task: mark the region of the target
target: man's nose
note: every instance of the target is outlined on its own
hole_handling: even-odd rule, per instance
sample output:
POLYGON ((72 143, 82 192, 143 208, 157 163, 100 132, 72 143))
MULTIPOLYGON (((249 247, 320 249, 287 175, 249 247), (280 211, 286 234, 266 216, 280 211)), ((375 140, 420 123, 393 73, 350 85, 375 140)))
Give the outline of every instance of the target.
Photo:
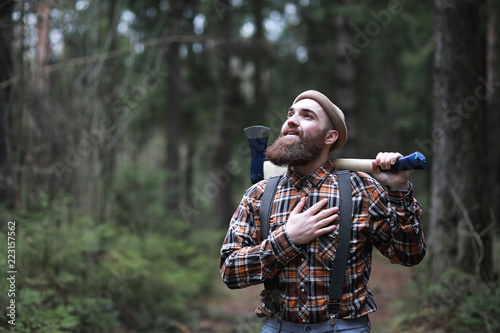
POLYGON ((295 115, 293 115, 287 119, 286 124, 290 127, 297 127, 299 126, 299 122, 297 116, 295 115))

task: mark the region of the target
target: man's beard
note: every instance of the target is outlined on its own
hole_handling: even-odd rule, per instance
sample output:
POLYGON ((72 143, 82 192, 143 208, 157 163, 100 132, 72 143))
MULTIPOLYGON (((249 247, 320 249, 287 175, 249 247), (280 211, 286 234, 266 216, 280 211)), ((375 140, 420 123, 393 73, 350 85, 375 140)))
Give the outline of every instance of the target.
POLYGON ((274 164, 280 166, 291 165, 302 166, 306 165, 317 157, 321 155, 323 148, 324 141, 328 129, 325 129, 316 135, 308 137, 303 137, 297 136, 298 140, 297 141, 295 136, 286 136, 281 135, 266 151, 266 158, 274 164))

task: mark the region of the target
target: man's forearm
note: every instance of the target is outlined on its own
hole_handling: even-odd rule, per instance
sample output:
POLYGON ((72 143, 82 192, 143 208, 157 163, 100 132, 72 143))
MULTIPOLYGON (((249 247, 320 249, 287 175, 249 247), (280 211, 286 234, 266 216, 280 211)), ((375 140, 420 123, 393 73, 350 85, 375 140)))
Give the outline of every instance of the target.
POLYGON ((227 239, 242 239, 235 234, 228 237, 222 247, 221 256, 220 272, 223 280, 230 289, 242 288, 261 283, 266 280, 272 278, 291 260, 297 256, 300 252, 293 244, 287 234, 284 225, 270 234, 269 238, 265 240, 260 244, 249 246, 235 248, 227 245, 236 243, 228 242, 227 239))

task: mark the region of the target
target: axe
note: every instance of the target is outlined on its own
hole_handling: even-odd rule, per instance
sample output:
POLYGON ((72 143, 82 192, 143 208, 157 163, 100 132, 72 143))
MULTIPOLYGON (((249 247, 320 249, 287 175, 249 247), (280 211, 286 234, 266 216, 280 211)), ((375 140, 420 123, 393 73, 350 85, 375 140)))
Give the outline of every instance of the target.
POLYGON ((264 178, 264 172, 263 170, 265 158, 264 155, 266 149, 270 131, 269 127, 261 126, 252 126, 244 129, 249 145, 251 152, 251 181, 253 185, 264 178))
MULTIPOLYGON (((253 184, 263 179, 284 173, 287 167, 277 166, 266 160, 264 156, 270 131, 269 127, 261 126, 252 126, 244 129, 246 135, 248 140, 251 151, 251 182, 253 184)), ((427 162, 425 156, 419 152, 414 153, 399 158, 393 166, 387 171, 394 172, 408 170, 422 170, 427 168, 427 162)), ((372 172, 371 166, 374 159, 334 158, 332 161, 336 168, 357 171, 368 172, 372 172)))

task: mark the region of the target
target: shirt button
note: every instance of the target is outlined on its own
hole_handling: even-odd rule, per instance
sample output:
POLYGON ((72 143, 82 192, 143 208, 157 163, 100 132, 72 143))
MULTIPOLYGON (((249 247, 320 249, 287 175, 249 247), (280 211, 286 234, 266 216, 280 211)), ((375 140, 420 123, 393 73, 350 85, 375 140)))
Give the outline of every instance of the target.
POLYGON ((305 323, 308 321, 306 319, 302 319, 302 322, 305 323))
POLYGON ((304 262, 305 260, 305 258, 301 258, 301 262, 304 262))
POLYGON ((305 290, 304 287, 303 289, 302 287, 301 292, 303 292, 304 294, 305 290))

